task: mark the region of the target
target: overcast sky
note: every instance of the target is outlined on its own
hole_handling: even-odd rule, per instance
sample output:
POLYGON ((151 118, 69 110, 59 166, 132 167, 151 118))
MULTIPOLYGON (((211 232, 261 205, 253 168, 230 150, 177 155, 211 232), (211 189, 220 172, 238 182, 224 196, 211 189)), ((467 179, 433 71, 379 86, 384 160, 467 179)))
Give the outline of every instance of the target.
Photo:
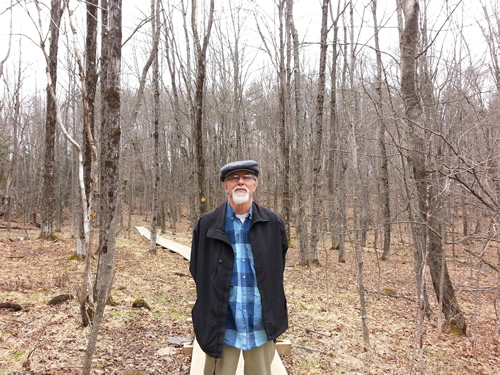
MULTIPOLYGON (((31 1, 27 1, 31 5, 16 5, 13 14, 13 36, 10 56, 3 73, 12 76, 13 69, 17 64, 21 52, 24 72, 27 79, 25 84, 43 90, 46 84, 45 69, 41 51, 37 44, 40 40, 34 23, 38 23, 36 11, 31 1)), ((430 2, 433 7, 428 13, 429 17, 428 26, 436 32, 440 30, 439 38, 435 41, 440 48, 447 48, 452 41, 443 42, 443 38, 447 37, 454 27, 460 27, 453 23, 445 23, 445 15, 449 13, 443 6, 453 10, 456 4, 460 4, 453 16, 458 20, 463 18, 465 38, 469 42, 474 60, 480 59, 486 49, 476 21, 483 18, 478 0, 452 0, 446 1, 434 0, 430 2)), ((296 0, 294 13, 300 39, 310 46, 304 50, 304 55, 314 57, 319 51, 317 44, 319 37, 321 10, 321 0, 296 0)), ((398 51, 398 34, 396 29, 395 6, 396 0, 378 0, 378 12, 379 24, 385 28, 381 31, 382 48, 388 51, 398 51)), ((149 2, 141 1, 123 0, 123 39, 127 38, 145 14, 149 13, 149 2)), ((256 8, 260 9, 270 23, 277 10, 273 0, 215 0, 216 10, 225 9, 240 2, 249 12, 256 8)), ((363 27, 364 31, 359 40, 361 44, 370 43, 372 32, 372 22, 370 0, 357 0, 356 5, 355 23, 358 28, 363 27)), ((6 10, 10 4, 10 0, 0 0, 0 40, 2 47, 0 51, 0 59, 4 58, 7 51, 10 18, 11 12, 6 10)), ((257 49, 260 44, 253 18, 249 17, 245 24, 248 29, 247 43, 257 49)), ((125 57, 135 48, 133 40, 124 50, 125 57)), ((82 19, 77 27, 83 36, 85 28, 82 19)), ((142 29, 143 33, 148 33, 150 29, 149 24, 142 29)), ((59 57, 63 60, 65 51, 61 49, 59 57)), ((46 20, 44 20, 44 32, 48 31, 46 20)), ((82 10, 85 4, 81 1, 79 6, 82 10)), ((204 3, 199 0, 199 8, 204 3)), ((61 40, 67 37, 61 34, 61 40)), ((44 1, 50 5, 51 1, 44 1)), ((20 3, 26 4, 25 0, 20 3)))

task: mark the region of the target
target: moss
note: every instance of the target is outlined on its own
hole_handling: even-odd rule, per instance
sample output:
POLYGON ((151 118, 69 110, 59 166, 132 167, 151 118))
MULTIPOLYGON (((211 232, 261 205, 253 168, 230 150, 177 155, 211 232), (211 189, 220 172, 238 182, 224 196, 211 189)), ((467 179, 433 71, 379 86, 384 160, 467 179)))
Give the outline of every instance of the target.
POLYGON ((383 291, 386 294, 392 296, 396 295, 396 291, 395 291, 392 289, 388 288, 384 288, 383 291))
POLYGON ((23 357, 24 356, 24 352, 16 352, 11 355, 13 359, 16 359, 17 360, 23 357))
POLYGON ((72 294, 62 294, 52 298, 48 303, 49 305, 54 306, 62 303, 68 301, 73 300, 74 298, 72 294))
POLYGON ((149 306, 143 298, 139 298, 132 302, 132 307, 137 308, 145 308, 149 310, 151 310, 149 306))
POLYGON ((455 336, 460 337, 466 336, 467 327, 465 323, 461 324, 458 322, 454 320, 450 322, 444 327, 444 331, 445 331, 455 336))
POLYGON ((80 261, 84 259, 82 258, 76 254, 73 254, 67 258, 69 259, 67 260, 72 261, 80 261))

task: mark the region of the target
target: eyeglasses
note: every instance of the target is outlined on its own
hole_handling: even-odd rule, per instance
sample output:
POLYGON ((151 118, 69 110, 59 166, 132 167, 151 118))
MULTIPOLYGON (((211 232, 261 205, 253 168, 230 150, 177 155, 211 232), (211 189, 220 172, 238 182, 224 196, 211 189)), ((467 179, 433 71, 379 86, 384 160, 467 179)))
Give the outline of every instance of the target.
POLYGON ((243 175, 232 175, 228 176, 225 180, 227 182, 239 182, 240 178, 243 179, 244 182, 248 182, 252 180, 255 180, 255 175, 251 174, 247 174, 243 175))

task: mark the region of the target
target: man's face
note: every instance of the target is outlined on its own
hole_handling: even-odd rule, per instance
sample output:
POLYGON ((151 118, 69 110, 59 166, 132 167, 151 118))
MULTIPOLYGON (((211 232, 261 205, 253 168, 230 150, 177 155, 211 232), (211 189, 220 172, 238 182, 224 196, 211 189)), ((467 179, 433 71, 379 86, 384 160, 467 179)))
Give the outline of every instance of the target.
POLYGON ((230 202, 237 205, 246 203, 252 200, 253 194, 258 184, 256 180, 256 176, 250 172, 242 171, 239 171, 229 174, 224 183, 224 187, 229 196, 230 202))

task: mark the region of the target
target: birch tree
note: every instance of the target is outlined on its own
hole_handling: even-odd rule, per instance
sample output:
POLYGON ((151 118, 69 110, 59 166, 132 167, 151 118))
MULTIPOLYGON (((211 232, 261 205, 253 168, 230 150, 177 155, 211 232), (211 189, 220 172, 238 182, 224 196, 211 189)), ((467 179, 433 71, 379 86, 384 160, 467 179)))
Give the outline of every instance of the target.
POLYGON ((149 251, 156 254, 157 228, 158 224, 159 202, 161 192, 160 189, 160 175, 161 171, 160 166, 159 150, 160 146, 159 142, 160 134, 160 108, 159 67, 159 55, 158 51, 161 27, 160 26, 160 0, 151 0, 152 29, 153 41, 152 49, 153 61, 153 75, 152 79, 153 87, 153 107, 154 117, 153 121, 154 125, 153 132, 153 187, 152 210, 150 237, 149 251))

